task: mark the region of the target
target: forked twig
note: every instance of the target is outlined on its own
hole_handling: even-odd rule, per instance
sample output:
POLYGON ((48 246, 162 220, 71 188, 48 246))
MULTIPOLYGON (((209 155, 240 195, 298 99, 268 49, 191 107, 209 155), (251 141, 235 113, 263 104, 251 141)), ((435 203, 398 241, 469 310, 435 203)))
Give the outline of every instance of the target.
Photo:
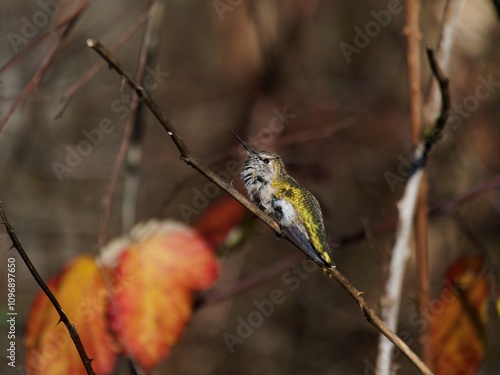
MULTIPOLYGON (((119 74, 144 102, 156 117, 172 139, 180 154, 181 159, 229 194, 241 204, 249 210, 258 218, 274 230, 277 234, 282 235, 281 227, 267 215, 246 199, 246 198, 218 176, 211 170, 202 164, 190 154, 189 149, 180 136, 173 125, 163 113, 157 104, 151 97, 147 91, 137 83, 134 79, 110 53, 110 52, 95 39, 88 39, 87 44, 90 48, 94 49, 109 65, 113 69, 119 74)), ((369 306, 356 288, 336 269, 329 269, 325 271, 333 276, 352 297, 359 305, 368 321, 380 331, 400 349, 422 374, 428 375, 432 374, 422 361, 418 357, 395 333, 390 330, 386 326, 369 306)))
POLYGON ((7 230, 9 236, 13 243, 12 247, 17 250, 32 275, 54 307, 59 315, 59 322, 57 323, 63 322, 66 327, 77 350, 88 375, 96 375, 92 367, 91 360, 86 353, 86 352, 76 328, 70 321, 56 298, 40 276, 24 250, 13 228, 10 224, 4 212, 1 202, 0 203, 0 217, 7 230))

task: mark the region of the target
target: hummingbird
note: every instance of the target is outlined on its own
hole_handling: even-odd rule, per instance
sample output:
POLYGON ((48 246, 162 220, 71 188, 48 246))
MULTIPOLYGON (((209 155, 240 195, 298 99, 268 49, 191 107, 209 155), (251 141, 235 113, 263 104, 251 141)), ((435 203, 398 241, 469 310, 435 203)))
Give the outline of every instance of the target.
POLYGON ((268 151, 253 151, 233 130, 229 129, 247 151, 248 156, 242 168, 240 176, 243 181, 250 198, 261 210, 277 221, 285 235, 308 256, 319 265, 324 268, 332 268, 336 267, 331 255, 330 249, 326 240, 323 218, 319 203, 312 193, 300 185, 297 181, 287 174, 284 163, 278 154, 268 151))

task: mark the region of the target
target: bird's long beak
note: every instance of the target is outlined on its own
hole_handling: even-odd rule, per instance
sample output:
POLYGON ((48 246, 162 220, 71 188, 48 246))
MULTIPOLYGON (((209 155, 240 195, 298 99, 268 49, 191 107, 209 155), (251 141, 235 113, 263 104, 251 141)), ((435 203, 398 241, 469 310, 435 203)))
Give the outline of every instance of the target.
POLYGON ((234 136, 238 139, 238 141, 242 144, 249 154, 255 154, 256 152, 249 147, 232 129, 229 129, 234 136))

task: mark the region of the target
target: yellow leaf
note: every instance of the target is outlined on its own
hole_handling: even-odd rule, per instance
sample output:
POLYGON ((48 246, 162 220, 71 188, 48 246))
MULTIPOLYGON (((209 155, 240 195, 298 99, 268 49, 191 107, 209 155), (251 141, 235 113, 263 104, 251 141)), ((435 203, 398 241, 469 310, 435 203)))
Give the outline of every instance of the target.
MULTIPOLYGON (((68 265, 57 277, 51 280, 48 284, 57 299, 70 320, 76 327, 88 356, 94 360, 92 364, 95 371, 101 375, 109 374, 113 368, 117 352, 117 347, 107 328, 107 312, 108 294, 105 287, 102 276, 94 260, 87 256, 81 256, 68 265)), ((25 344, 27 351, 26 360, 29 373, 43 375, 86 374, 83 364, 64 324, 58 324, 59 316, 47 297, 40 290, 32 306, 28 320, 25 344)))

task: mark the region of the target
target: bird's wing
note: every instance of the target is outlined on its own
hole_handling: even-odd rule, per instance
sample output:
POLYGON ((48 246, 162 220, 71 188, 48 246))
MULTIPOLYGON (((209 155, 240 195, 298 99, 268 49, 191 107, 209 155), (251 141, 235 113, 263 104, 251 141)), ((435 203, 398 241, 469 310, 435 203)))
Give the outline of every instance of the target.
POLYGON ((314 248, 311 242, 303 233, 298 227, 294 226, 289 226, 287 227, 282 227, 283 232, 287 235, 290 240, 297 246, 308 256, 317 263, 324 266, 329 268, 330 266, 320 255, 314 248))

